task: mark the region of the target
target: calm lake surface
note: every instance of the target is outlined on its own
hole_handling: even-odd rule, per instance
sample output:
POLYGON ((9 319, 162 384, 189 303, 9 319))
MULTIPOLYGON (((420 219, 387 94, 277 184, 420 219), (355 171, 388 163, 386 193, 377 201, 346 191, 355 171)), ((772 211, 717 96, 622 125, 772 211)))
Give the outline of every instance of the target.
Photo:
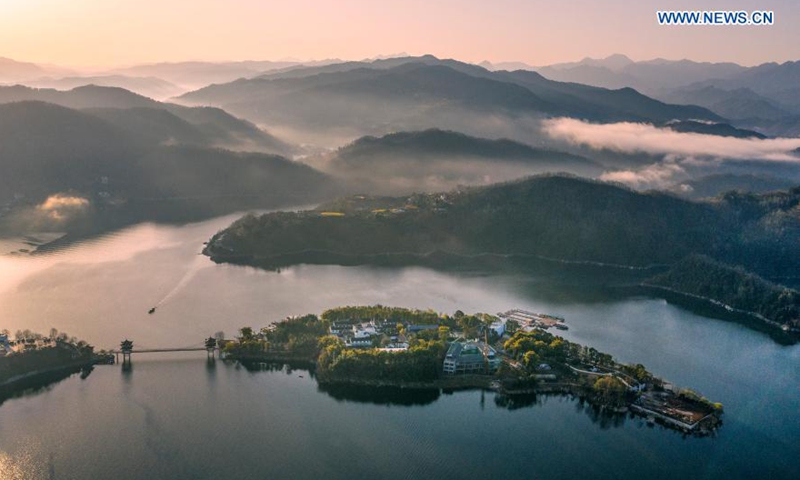
POLYGON ((172 478, 525 478, 800 478, 800 346, 780 346, 767 336, 734 323, 703 317, 654 297, 627 297, 578 282, 556 282, 553 275, 444 272, 423 268, 297 266, 277 273, 213 263, 199 254, 204 240, 237 217, 231 216, 180 227, 144 224, 49 255, 23 258, 0 257, 0 328, 48 332, 52 326, 107 349, 127 337, 140 347, 194 346, 221 329, 230 337, 242 326, 261 327, 288 315, 314 313, 337 305, 374 304, 493 313, 515 307, 565 316, 570 329, 563 336, 613 354, 618 360, 643 363, 653 372, 725 404, 724 425, 714 438, 691 439, 632 418, 607 418, 565 397, 540 397, 506 406, 490 392, 472 391, 448 393, 342 388, 329 391, 321 390, 307 370, 252 371, 219 361, 209 364, 203 352, 135 357, 132 372, 123 372, 119 366, 98 366, 85 381, 74 375, 43 390, 7 400, 0 407, 0 478, 172 478), (154 316, 146 311, 158 304, 154 316))

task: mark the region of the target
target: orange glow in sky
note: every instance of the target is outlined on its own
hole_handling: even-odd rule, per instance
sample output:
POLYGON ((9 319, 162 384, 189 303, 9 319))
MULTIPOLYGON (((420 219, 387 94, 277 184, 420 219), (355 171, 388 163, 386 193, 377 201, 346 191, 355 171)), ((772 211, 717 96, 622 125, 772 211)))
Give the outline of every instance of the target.
POLYGON ((660 27, 655 20, 656 9, 753 9, 753 1, 729 0, 722 6, 718 0, 575 0, 558 2, 537 0, 314 0, 0 0, 0 55, 20 60, 78 66, 115 66, 154 61, 276 59, 291 57, 305 59, 343 58, 356 59, 402 52, 417 55, 426 53, 470 61, 522 61, 536 65, 623 53, 637 60, 664 57, 751 64, 800 59, 800 12, 793 0, 772 0, 757 7, 775 10, 776 24, 769 27, 660 27))

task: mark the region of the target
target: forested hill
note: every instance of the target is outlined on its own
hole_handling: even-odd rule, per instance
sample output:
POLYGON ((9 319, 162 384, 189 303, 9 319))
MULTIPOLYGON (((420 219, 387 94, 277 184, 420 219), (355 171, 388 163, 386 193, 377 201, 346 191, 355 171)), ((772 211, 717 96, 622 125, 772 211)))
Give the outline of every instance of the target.
POLYGON ((438 129, 428 129, 423 131, 408 131, 398 132, 379 137, 370 136, 362 137, 340 149, 337 153, 337 158, 344 162, 365 162, 377 156, 381 157, 389 155, 397 157, 458 157, 465 158, 474 157, 507 161, 530 162, 541 160, 548 160, 581 163, 587 165, 594 164, 589 159, 563 152, 537 148, 508 139, 488 139, 475 137, 457 132, 438 129))
POLYGON ((677 263, 668 271, 649 280, 648 284, 673 290, 686 294, 714 300, 734 309, 753 313, 787 331, 800 332, 800 292, 765 280, 742 269, 722 264, 704 256, 693 255, 677 263))
POLYGON ((393 195, 403 195, 415 192, 434 192, 448 190, 461 185, 486 185, 548 172, 562 172, 589 177, 599 176, 604 170, 603 166, 586 158, 559 151, 535 147, 508 139, 493 139, 476 137, 458 132, 438 129, 429 129, 421 131, 401 131, 378 137, 370 136, 362 137, 315 162, 308 162, 351 185, 351 191, 365 193, 374 192, 393 195))
POLYGON ((352 197, 307 212, 270 214, 244 217, 213 238, 205 252, 217 261, 231 261, 279 266, 291 254, 293 261, 303 261, 303 252, 319 252, 367 263, 377 256, 399 253, 424 255, 436 251, 464 255, 487 253, 533 255, 569 260, 636 266, 674 263, 691 254, 700 253, 730 263, 740 264, 764 275, 787 275, 799 270, 800 248, 799 189, 788 192, 759 195, 731 194, 707 203, 697 203, 658 193, 640 193, 615 185, 572 177, 546 175, 504 184, 439 193, 392 198, 352 197))
POLYGON ((185 222, 240 211, 311 203, 334 197, 342 191, 331 177, 302 164, 278 155, 236 152, 194 144, 205 139, 203 131, 163 110, 137 109, 105 110, 96 115, 94 110, 76 110, 42 102, 15 102, 0 106, 0 236, 52 231, 84 235, 143 221, 185 222), (166 135, 183 142, 164 144, 161 140, 166 135))

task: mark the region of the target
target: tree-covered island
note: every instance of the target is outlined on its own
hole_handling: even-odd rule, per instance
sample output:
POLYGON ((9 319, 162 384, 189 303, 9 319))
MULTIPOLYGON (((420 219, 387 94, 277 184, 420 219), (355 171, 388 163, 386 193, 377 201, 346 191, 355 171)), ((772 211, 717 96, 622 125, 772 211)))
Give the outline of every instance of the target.
POLYGON ((317 315, 292 317, 257 331, 245 326, 236 339, 220 342, 225 358, 247 364, 297 362, 311 365, 320 384, 346 384, 446 389, 483 388, 496 390, 499 395, 559 394, 576 396, 610 412, 630 412, 672 428, 696 435, 708 434, 721 425, 722 405, 705 399, 691 390, 679 388, 649 372, 644 366, 618 363, 612 356, 570 341, 547 331, 552 322, 536 322, 536 318, 557 318, 529 312, 513 311, 498 315, 454 313, 440 314, 433 311, 378 306, 336 307, 317 315))

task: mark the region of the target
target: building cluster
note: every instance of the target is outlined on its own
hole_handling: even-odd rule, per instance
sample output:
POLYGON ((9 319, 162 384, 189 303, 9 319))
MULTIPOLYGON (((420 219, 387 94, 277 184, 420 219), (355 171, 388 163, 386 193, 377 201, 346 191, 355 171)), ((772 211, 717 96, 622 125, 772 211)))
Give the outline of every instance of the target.
POLYGON ((9 339, 8 334, 2 334, 0 337, 0 356, 4 356, 10 354, 55 346, 55 341, 48 337, 35 337, 23 338, 15 340, 9 339))
MULTIPOLYGON (((562 318, 517 309, 498 314, 496 319, 481 334, 486 336, 486 341, 458 339, 450 342, 442 365, 444 374, 491 374, 499 368, 502 362, 501 355, 488 342, 489 337, 501 339, 507 332, 507 322, 513 321, 519 324, 520 328, 527 329, 567 328, 562 318)), ((399 326, 394 321, 377 319, 366 321, 348 320, 333 321, 329 328, 330 334, 338 337, 349 348, 376 348, 380 346, 379 351, 400 352, 409 349, 408 338, 427 330, 439 330, 440 324, 419 324, 409 323, 399 326)), ((451 332, 454 337, 459 332, 451 332)))
MULTIPOLYGON (((404 336, 400 334, 397 328, 397 324, 385 319, 374 319, 368 322, 359 322, 350 320, 338 321, 332 323, 329 330, 331 334, 336 336, 343 341, 348 348, 369 348, 374 346, 384 338, 388 339, 390 343, 381 348, 386 351, 400 351, 408 349, 408 344, 405 340, 404 336)), ((410 325, 405 327, 410 329, 414 325, 410 325)))

